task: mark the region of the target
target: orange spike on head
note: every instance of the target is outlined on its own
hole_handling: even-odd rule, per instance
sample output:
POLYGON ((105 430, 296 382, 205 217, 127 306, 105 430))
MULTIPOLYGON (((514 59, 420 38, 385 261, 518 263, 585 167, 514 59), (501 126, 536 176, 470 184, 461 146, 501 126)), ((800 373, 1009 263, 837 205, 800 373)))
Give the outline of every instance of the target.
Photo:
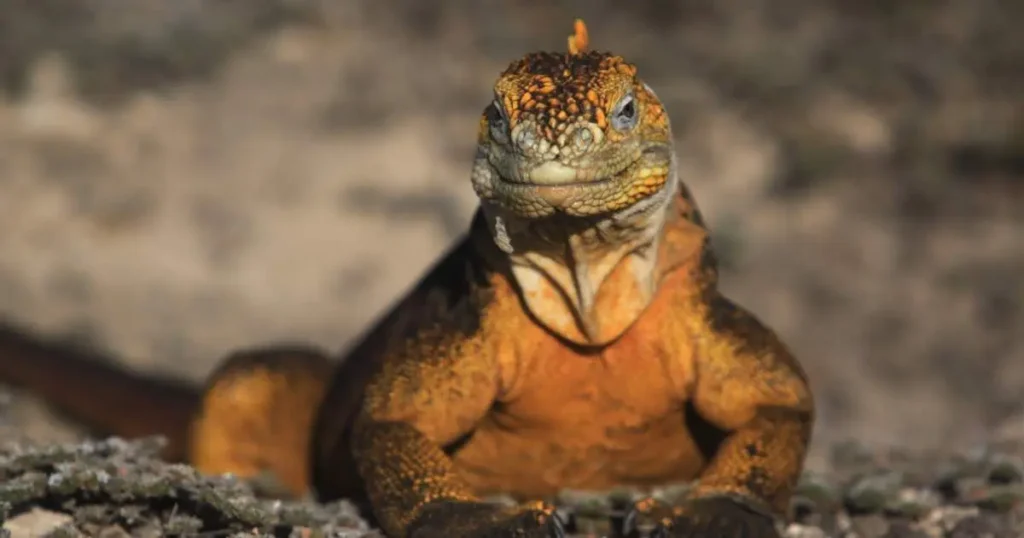
POLYGON ((568 49, 570 54, 575 55, 587 52, 589 45, 589 38, 586 26, 582 19, 576 19, 574 23, 574 33, 568 37, 568 49))

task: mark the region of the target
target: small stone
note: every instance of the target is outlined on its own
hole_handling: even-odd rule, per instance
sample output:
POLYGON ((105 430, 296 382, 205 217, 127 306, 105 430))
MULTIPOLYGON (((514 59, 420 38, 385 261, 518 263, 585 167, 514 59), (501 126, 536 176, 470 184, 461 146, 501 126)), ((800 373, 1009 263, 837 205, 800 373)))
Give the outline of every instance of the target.
POLYGON ((903 520, 890 522, 888 531, 883 536, 883 538, 930 538, 928 534, 916 528, 907 521, 903 520))
POLYGON ((917 519, 932 511, 935 508, 940 505, 941 499, 938 494, 930 490, 913 488, 902 488, 894 499, 890 500, 885 509, 886 514, 913 519, 917 519))
POLYGON ((1009 484, 1005 485, 993 485, 973 491, 970 499, 973 504, 983 509, 998 512, 1006 512, 1024 504, 1024 484, 1009 484))
POLYGON ((1005 523, 996 517, 972 516, 961 520, 949 531, 948 538, 1014 538, 1015 533, 1012 532, 1005 523))
POLYGON ((871 514, 869 515, 864 515, 851 518, 851 529, 861 538, 883 538, 889 530, 889 522, 884 516, 877 514, 871 514))
POLYGON ((890 471, 876 474, 863 476, 855 480, 848 488, 844 497, 844 506, 854 515, 881 512, 897 498, 902 484, 902 475, 897 472, 890 471))
POLYGON ((794 492, 790 505, 790 517, 793 522, 805 525, 811 525, 823 528, 828 531, 834 530, 836 525, 835 516, 840 510, 842 506, 840 491, 819 476, 808 472, 803 475, 794 492))
POLYGON ((799 496, 811 503, 820 511, 832 510, 841 506, 841 495, 839 490, 822 477, 813 473, 808 472, 803 474, 794 491, 794 494, 799 496))
POLYGON ((804 524, 815 525, 820 525, 821 514, 814 503, 805 497, 795 494, 790 503, 790 516, 793 522, 804 524))
POLYGON ((1018 457, 1003 455, 992 456, 990 463, 990 469, 988 474, 988 478, 991 483, 1000 485, 1018 483, 1024 482, 1024 460, 1018 457))
POLYGON ((41 535, 44 538, 86 538, 87 535, 79 530, 73 523, 67 523, 54 529, 48 533, 41 535))
POLYGON ((937 508, 930 513, 920 522, 920 526, 928 531, 929 536, 943 536, 963 519, 975 516, 979 513, 978 507, 970 507, 952 506, 948 505, 937 508))
POLYGON ((97 538, 132 538, 133 535, 129 533, 123 528, 117 525, 113 525, 102 529, 99 533, 96 534, 97 538))
POLYGON ((4 523, 3 528, 11 533, 12 538, 18 538, 48 534, 68 523, 72 523, 72 516, 39 508, 34 508, 29 511, 9 519, 4 523))
POLYGON ((794 523, 787 525, 784 534, 785 538, 827 538, 827 536, 821 528, 813 526, 794 523))
POLYGON ((939 485, 936 489, 942 493, 948 502, 968 502, 977 495, 977 492, 985 490, 992 486, 984 476, 968 475, 957 477, 952 479, 939 485))

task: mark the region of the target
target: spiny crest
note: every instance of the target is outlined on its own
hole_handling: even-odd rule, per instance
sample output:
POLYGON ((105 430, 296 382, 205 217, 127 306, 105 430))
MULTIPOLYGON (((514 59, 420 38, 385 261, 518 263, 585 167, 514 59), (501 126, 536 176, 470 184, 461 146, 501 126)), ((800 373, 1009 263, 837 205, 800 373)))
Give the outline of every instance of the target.
POLYGON ((563 53, 547 52, 534 52, 512 62, 502 74, 494 88, 512 125, 525 120, 533 120, 542 126, 545 136, 552 140, 569 125, 581 120, 595 123, 602 129, 606 128, 609 111, 628 90, 636 85, 636 67, 619 56, 605 52, 591 51, 588 32, 584 21, 577 19, 574 25, 574 33, 568 37, 568 51, 563 53))
POLYGON ((568 37, 568 49, 570 54, 574 55, 586 52, 589 47, 589 37, 585 23, 582 19, 576 19, 574 23, 574 33, 568 37))

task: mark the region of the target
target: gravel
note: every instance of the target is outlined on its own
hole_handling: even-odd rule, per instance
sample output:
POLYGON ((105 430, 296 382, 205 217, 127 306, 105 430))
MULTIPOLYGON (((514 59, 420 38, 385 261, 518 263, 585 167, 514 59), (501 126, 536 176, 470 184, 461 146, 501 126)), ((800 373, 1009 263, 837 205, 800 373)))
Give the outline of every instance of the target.
MULTIPOLYGON (((10 536, 162 536, 180 534, 207 536, 381 537, 347 500, 323 504, 308 501, 284 501, 261 497, 254 485, 230 476, 203 476, 188 465, 164 463, 156 456, 164 441, 158 437, 130 441, 115 437, 74 443, 39 444, 12 442, 0 448, 0 519, 10 536)), ((854 442, 833 445, 827 470, 806 471, 793 498, 789 523, 780 529, 789 538, 843 537, 848 538, 1009 538, 1024 537, 1024 443, 996 442, 966 452, 871 450, 854 442)), ((566 491, 555 498, 571 536, 617 536, 626 508, 641 492, 620 490, 609 492, 566 491)), ((657 501, 670 502, 686 493, 686 484, 652 491, 657 501)))

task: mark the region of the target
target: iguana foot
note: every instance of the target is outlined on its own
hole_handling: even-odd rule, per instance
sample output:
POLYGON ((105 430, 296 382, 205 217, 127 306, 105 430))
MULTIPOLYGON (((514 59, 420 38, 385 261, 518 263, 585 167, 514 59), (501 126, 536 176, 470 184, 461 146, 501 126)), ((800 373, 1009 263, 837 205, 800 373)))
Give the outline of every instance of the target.
POLYGON ((565 538, 564 525, 549 505, 533 504, 510 508, 481 502, 443 501, 436 501, 425 506, 420 514, 409 526, 408 537, 414 538, 565 538))
POLYGON ((657 521, 648 537, 657 538, 780 538, 772 516, 736 500, 724 496, 692 500, 679 507, 671 508, 656 506, 650 502, 638 504, 626 519, 626 536, 631 537, 639 536, 640 520, 657 521))

